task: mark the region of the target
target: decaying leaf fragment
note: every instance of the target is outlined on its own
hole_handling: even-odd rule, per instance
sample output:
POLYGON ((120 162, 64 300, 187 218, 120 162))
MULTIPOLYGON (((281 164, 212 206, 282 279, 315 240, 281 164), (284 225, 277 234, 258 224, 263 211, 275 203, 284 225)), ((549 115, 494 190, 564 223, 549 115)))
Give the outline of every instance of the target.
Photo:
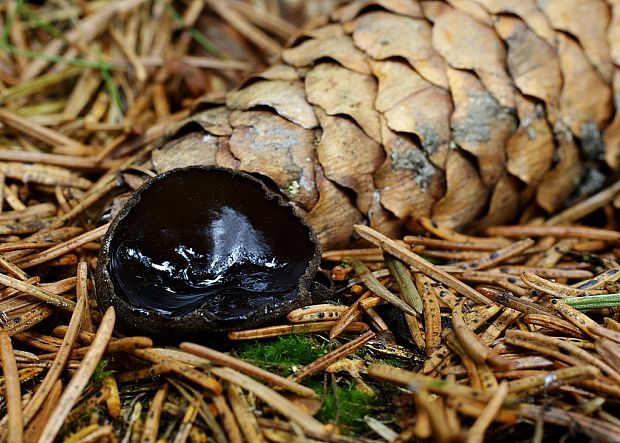
POLYGON ((433 15, 432 44, 452 68, 474 70, 484 85, 502 106, 510 107, 514 106, 514 86, 504 67, 506 56, 504 46, 494 30, 461 11, 456 10, 442 3, 432 2, 427 9, 432 10, 437 5, 436 11, 430 11, 433 15))
POLYGON ((351 203, 347 195, 326 178, 318 166, 315 174, 320 195, 319 201, 307 215, 306 218, 316 232, 321 244, 335 245, 335 247, 347 245, 353 232, 353 225, 359 222, 363 216, 351 203))
POLYGON ((329 115, 344 114, 354 119, 371 138, 377 142, 381 142, 379 116, 374 106, 374 99, 377 87, 376 80, 371 76, 354 72, 332 63, 321 63, 310 70, 306 76, 306 93, 309 102, 319 106, 329 115))
POLYGON ((503 106, 487 91, 476 77, 469 72, 455 69, 448 69, 448 75, 455 103, 455 109, 451 117, 451 122, 453 139, 459 146, 477 157, 481 178, 486 185, 495 184, 504 171, 506 154, 505 145, 515 125, 515 119, 510 109, 503 106))
POLYGON ((368 212, 375 186, 372 176, 384 161, 385 155, 383 147, 369 137, 353 122, 349 119, 341 116, 330 116, 317 107, 317 114, 323 130, 320 141, 317 146, 317 155, 326 177, 342 186, 350 189, 356 193, 356 204, 359 210, 364 213, 368 212))
POLYGON ((604 80, 610 83, 612 74, 612 66, 608 42, 605 33, 610 20, 610 12, 608 6, 604 0, 547 0, 538 2, 539 6, 544 12, 555 29, 565 31, 577 39, 582 47, 586 56, 604 80))
POLYGON ((389 60, 371 63, 373 74, 377 77, 379 84, 376 102, 377 109, 384 114, 387 124, 391 130, 415 134, 420 140, 422 146, 433 163, 439 167, 443 167, 450 140, 450 115, 452 111, 452 100, 447 91, 425 80, 410 67, 404 63, 389 60))
POLYGON ((316 204, 318 197, 314 174, 315 160, 314 135, 312 131, 305 129, 290 122, 279 116, 267 111, 250 111, 246 112, 234 112, 231 116, 231 124, 234 129, 229 143, 232 154, 240 160, 240 169, 249 172, 256 172, 271 178, 291 200, 300 204, 303 208, 310 209, 316 204))
POLYGON ((507 170, 525 183, 532 186, 537 185, 551 166, 554 152, 553 135, 547 121, 541 113, 534 101, 518 94, 517 98, 519 117, 519 126, 515 132, 508 140, 506 145, 507 161, 507 170))
POLYGON ((370 73, 367 60, 363 53, 353 45, 352 39, 348 36, 343 35, 324 39, 317 39, 307 40, 292 48, 284 50, 282 56, 284 61, 296 67, 303 67, 310 66, 317 60, 323 58, 332 59, 348 69, 364 74, 370 73))
POLYGON ((392 57, 403 57, 423 77, 430 82, 442 87, 447 87, 445 72, 445 63, 431 45, 431 27, 427 21, 378 11, 368 13, 357 19, 354 24, 353 37, 355 44, 376 60, 382 60, 392 57))
POLYGON ((440 176, 437 169, 426 157, 421 149, 405 134, 397 133, 389 129, 384 122, 382 129, 382 133, 387 156, 384 163, 375 175, 375 180, 381 195, 381 204, 400 219, 406 219, 413 216, 429 215, 434 203, 443 190, 440 176))
POLYGON ((434 205, 432 216, 433 220, 441 226, 452 227, 457 227, 465 220, 472 221, 477 218, 483 208, 488 194, 476 170, 463 154, 456 151, 451 151, 448 157, 446 165, 446 174, 447 190, 445 196, 434 205))
POLYGON ((233 91, 227 95, 227 106, 233 109, 248 110, 260 106, 268 106, 272 108, 281 116, 307 129, 311 129, 319 125, 311 105, 306 100, 303 83, 299 81, 295 81, 273 80, 274 81, 259 81, 251 84, 237 91, 233 91))

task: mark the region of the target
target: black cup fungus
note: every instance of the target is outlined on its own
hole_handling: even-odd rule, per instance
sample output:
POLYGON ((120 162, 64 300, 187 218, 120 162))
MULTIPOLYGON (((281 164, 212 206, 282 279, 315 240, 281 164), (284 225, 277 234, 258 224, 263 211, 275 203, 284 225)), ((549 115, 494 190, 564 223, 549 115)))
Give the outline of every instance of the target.
POLYGON ((95 278, 96 296, 102 310, 113 304, 117 313, 117 325, 121 331, 171 340, 260 326, 310 302, 309 290, 318 267, 321 253, 318 239, 310 227, 281 196, 249 174, 217 167, 192 166, 172 170, 156 177, 139 188, 116 216, 102 242, 95 278))

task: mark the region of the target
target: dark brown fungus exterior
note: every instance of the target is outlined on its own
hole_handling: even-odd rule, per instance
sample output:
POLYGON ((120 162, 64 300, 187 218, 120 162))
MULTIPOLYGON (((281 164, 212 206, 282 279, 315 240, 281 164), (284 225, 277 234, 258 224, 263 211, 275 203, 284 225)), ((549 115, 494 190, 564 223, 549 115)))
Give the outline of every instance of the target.
POLYGON ((309 226, 283 197, 269 189, 263 182, 245 173, 217 167, 193 166, 171 170, 143 184, 127 202, 112 223, 102 243, 95 279, 98 304, 103 311, 112 304, 116 309, 119 327, 123 332, 143 334, 169 340, 200 336, 208 340, 208 334, 257 326, 272 321, 292 310, 310 302, 310 289, 320 261, 321 252, 317 237, 309 226))

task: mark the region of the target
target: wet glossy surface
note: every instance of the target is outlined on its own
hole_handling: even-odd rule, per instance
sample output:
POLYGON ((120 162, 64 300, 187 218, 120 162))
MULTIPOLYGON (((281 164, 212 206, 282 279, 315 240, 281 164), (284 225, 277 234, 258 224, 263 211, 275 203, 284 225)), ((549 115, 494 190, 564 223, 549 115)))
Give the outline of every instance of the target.
POLYGON ((186 330, 210 330, 219 331, 253 326, 271 320, 307 300, 307 291, 318 264, 318 242, 310 229, 281 198, 247 175, 218 168, 186 168, 166 173, 139 190, 122 211, 104 240, 101 256, 106 264, 100 263, 97 278, 97 295, 103 305, 117 304, 137 318, 128 320, 132 330, 141 329, 140 324, 168 329, 183 321, 191 321, 186 330))

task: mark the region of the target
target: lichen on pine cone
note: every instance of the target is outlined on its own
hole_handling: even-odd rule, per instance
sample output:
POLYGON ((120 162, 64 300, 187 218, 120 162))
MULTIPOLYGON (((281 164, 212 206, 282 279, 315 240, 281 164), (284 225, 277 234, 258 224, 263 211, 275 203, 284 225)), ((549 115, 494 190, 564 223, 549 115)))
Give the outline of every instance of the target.
POLYGON ((251 76, 221 102, 201 102, 192 116, 171 130, 175 135, 151 156, 157 172, 191 164, 213 164, 257 173, 269 177, 296 204, 316 230, 324 246, 342 246, 350 240, 354 223, 365 220, 372 226, 394 236, 409 220, 428 215, 438 224, 454 228, 510 222, 526 205, 552 213, 562 208, 571 198, 602 186, 605 176, 620 167, 620 113, 614 112, 620 103, 620 0, 476 0, 419 1, 397 0, 354 0, 339 8, 321 25, 299 32, 276 64, 251 76))

